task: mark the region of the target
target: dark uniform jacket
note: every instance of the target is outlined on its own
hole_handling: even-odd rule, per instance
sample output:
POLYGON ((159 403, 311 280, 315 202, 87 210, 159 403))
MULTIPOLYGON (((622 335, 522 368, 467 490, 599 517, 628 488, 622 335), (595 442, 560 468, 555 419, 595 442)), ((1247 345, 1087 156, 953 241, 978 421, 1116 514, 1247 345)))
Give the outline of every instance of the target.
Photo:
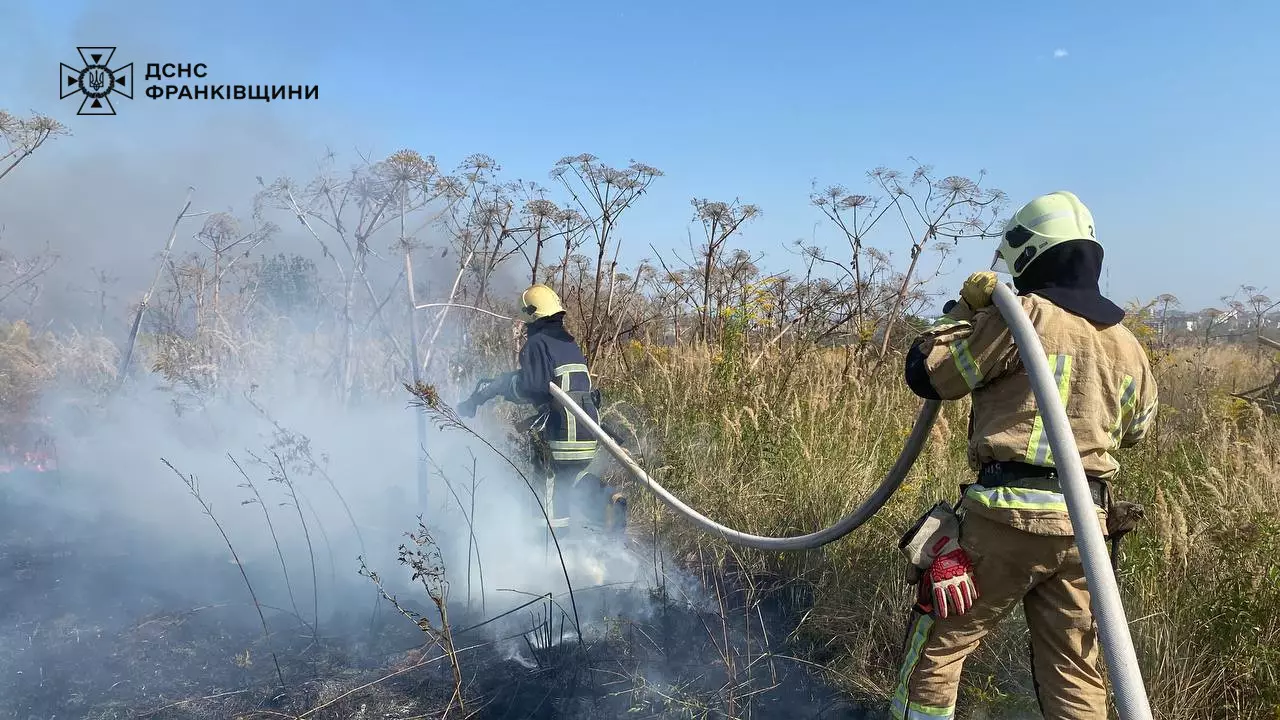
POLYGON ((546 443, 552 459, 558 461, 589 461, 594 458, 598 444, 589 431, 580 427, 575 417, 555 400, 547 387, 553 382, 566 391, 593 419, 598 421, 598 413, 585 356, 573 337, 563 326, 564 313, 535 321, 528 326, 527 340, 519 355, 519 369, 510 375, 509 386, 501 391, 509 401, 533 404, 540 411, 533 427, 546 443))

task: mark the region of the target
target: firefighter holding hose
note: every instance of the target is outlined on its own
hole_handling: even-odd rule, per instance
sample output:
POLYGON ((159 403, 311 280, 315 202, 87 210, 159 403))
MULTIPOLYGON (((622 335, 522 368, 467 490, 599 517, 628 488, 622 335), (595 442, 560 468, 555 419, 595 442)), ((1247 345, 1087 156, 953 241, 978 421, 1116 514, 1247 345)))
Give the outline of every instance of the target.
POLYGON ((597 441, 588 430, 580 427, 571 413, 553 401, 547 386, 553 382, 571 396, 594 420, 598 420, 599 391, 594 389, 585 356, 574 338, 563 325, 566 313, 557 294, 545 284, 533 284, 520 296, 520 316, 526 327, 526 341, 519 355, 519 369, 498 377, 459 405, 458 413, 471 418, 479 406, 496 397, 536 407, 536 415, 527 422, 533 445, 533 466, 546 485, 541 499, 559 536, 575 524, 599 531, 620 532, 625 522, 625 498, 604 485, 603 481, 589 470, 597 452, 597 441))
MULTIPOLYGON (((963 663, 990 631, 1021 602, 1029 626, 1034 684, 1042 715, 1048 720, 1107 720, 1107 691, 1098 667, 1099 649, 1086 578, 1042 418, 1010 331, 990 299, 998 281, 994 271, 971 274, 943 319, 916 339, 906 359, 905 380, 915 394, 934 401, 972 397, 967 458, 977 477, 961 485, 961 500, 954 506, 939 502, 904 535, 899 546, 910 561, 911 580, 919 585, 890 714, 897 720, 936 720, 953 717, 963 663)), ((1099 282, 1104 252, 1096 237, 1092 214, 1073 193, 1060 191, 1038 197, 1021 208, 1008 223, 991 268, 1001 262, 1011 275, 1022 305, 1044 346, 1080 455, 1101 525, 1114 538, 1127 530, 1134 506, 1111 501, 1111 484, 1120 469, 1113 452, 1140 442, 1150 427, 1157 410, 1157 389, 1144 348, 1121 322, 1126 313, 1100 293, 1099 282)))

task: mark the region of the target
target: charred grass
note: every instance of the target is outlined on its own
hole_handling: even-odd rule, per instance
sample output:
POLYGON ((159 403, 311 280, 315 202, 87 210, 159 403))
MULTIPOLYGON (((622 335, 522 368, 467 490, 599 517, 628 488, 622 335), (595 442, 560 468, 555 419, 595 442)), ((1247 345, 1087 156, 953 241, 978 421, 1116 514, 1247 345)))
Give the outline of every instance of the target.
MULTIPOLYGON (((30 506, 10 487, 4 496, 0 571, 15 579, 0 600, 2 718, 180 719, 271 718, 419 718, 780 717, 850 718, 864 715, 788 646, 783 598, 751 589, 748 580, 706 566, 704 580, 716 589, 715 597, 702 596, 684 579, 669 588, 660 568, 656 587, 578 587, 584 615, 583 643, 577 642, 563 596, 512 593, 489 617, 457 607, 448 631, 459 666, 465 710, 458 706, 458 681, 442 648, 383 601, 371 617, 368 604, 356 604, 325 619, 327 629, 318 637, 288 609, 265 607, 272 634, 264 639, 252 605, 238 588, 240 570, 222 553, 168 559, 139 543, 104 539, 84 520, 53 516, 48 505, 30 506), (182 588, 146 578, 197 576, 182 588), (133 595, 113 592, 126 576, 133 595), (283 684, 270 658, 279 658, 283 684)), ((426 615, 432 606, 429 598, 400 594, 397 601, 426 615)), ((247 568, 255 580, 272 569, 263 565, 247 568)))

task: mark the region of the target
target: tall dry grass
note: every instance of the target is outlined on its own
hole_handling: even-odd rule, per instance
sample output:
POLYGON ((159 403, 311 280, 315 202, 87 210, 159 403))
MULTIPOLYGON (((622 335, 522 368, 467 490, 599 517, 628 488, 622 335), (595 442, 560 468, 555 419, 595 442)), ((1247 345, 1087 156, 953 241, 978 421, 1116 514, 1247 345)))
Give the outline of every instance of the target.
MULTIPOLYGON (((1148 519, 1126 542, 1120 582, 1157 718, 1271 718, 1280 712, 1280 470, 1280 420, 1230 396, 1230 392, 1256 386, 1276 371, 1277 359, 1249 348, 1209 348, 1154 355, 1163 408, 1154 432, 1142 446, 1123 452, 1118 494, 1147 506, 1148 519)), ((764 535, 798 534, 826 526, 861 503, 894 460, 921 404, 900 381, 897 361, 882 367, 842 349, 801 352, 775 349, 764 359, 734 342, 716 348, 648 347, 632 342, 595 365, 608 397, 633 406, 627 415, 660 451, 654 475, 686 501, 725 524, 764 535)), ((632 522, 641 533, 651 524, 685 558, 715 558, 721 568, 745 574, 802 618, 792 639, 806 658, 825 666, 853 691, 881 702, 892 685, 911 598, 895 542, 919 512, 938 499, 951 498, 971 475, 964 458, 968 405, 963 401, 946 405, 926 450, 901 489, 878 515, 850 537, 815 552, 774 554, 738 549, 696 532, 639 492, 633 493, 632 522)), ((137 372, 154 371, 194 398, 229 392, 281 365, 323 378, 333 356, 333 340, 324 333, 290 345, 287 358, 267 339, 241 335, 210 363, 206 350, 164 333, 145 336, 137 372)), ((0 325, 0 393, 9 409, 24 407, 53 382, 78 386, 88 401, 113 385, 119 352, 109 341, 93 335, 35 335, 20 323, 0 325)), ((1027 661, 1025 626, 1018 612, 967 664, 961 703, 962 713, 1017 711, 1034 707, 1027 661)), ((358 386, 373 394, 394 394, 399 371, 384 348, 369 342, 358 357, 358 386)))
MULTIPOLYGON (((1228 395, 1274 369, 1275 360, 1247 349, 1183 350, 1154 358, 1163 407, 1156 431, 1142 446, 1122 452, 1117 494, 1147 506, 1148 520, 1126 539, 1119 580, 1157 718, 1280 718, 1280 421, 1228 395)), ((764 535, 798 534, 826 526, 861 502, 892 463, 920 405, 898 377, 897 366, 875 368, 852 362, 840 350, 768 358, 751 369, 745 359, 714 350, 650 348, 633 344, 603 370, 612 393, 646 409, 663 458, 656 476, 672 491, 719 522, 764 535)), ((964 457, 968 405, 964 401, 948 404, 919 463, 882 513, 850 537, 815 552, 778 554, 728 548, 641 498, 632 516, 640 523, 655 522, 681 552, 714 549, 802 600, 794 607, 804 615, 795 639, 854 691, 883 699, 891 689, 911 598, 895 543, 913 518, 939 498, 955 498, 958 484, 972 477, 964 457)), ((966 665, 961 712, 1015 712, 1034 707, 1027 658, 1025 621, 1016 612, 966 665)))

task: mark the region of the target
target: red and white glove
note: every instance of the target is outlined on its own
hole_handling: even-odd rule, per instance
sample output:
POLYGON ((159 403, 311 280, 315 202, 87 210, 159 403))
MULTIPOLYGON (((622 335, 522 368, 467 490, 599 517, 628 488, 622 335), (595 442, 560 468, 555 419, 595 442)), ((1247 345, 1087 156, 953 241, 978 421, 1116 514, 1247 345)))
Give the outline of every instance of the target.
POLYGON ((963 614, 972 608, 978 596, 978 592, 973 579, 973 563, 964 549, 956 548, 936 558, 925 574, 922 581, 928 583, 927 587, 932 590, 932 611, 939 619, 963 614))
POLYGON ((922 516, 900 541, 899 548, 911 562, 910 582, 920 582, 920 602, 922 609, 942 618, 963 614, 971 609, 979 594, 973 579, 973 565, 971 559, 959 544, 960 523, 952 508, 944 502, 940 502, 922 516))

